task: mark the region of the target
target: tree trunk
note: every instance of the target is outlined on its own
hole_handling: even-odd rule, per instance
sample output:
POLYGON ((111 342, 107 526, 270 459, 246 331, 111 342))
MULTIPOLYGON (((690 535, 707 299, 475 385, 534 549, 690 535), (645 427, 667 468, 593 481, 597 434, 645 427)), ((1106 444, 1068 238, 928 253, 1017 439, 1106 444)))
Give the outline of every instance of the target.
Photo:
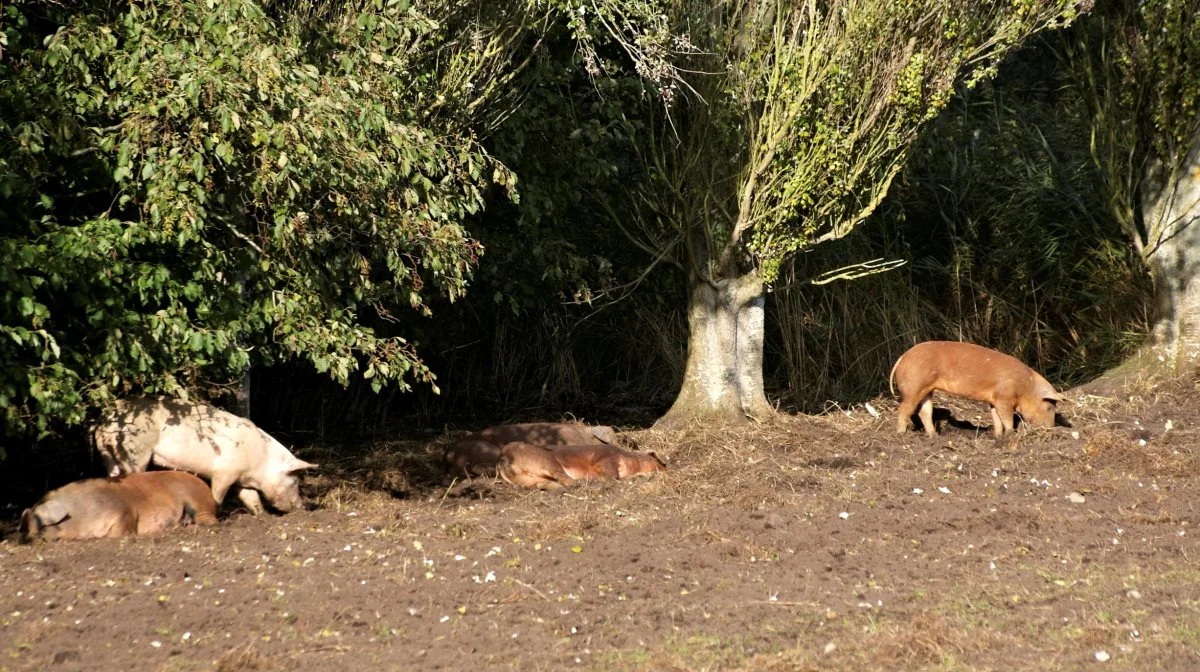
MULTIPOLYGON (((248 362, 243 369, 240 384, 233 393, 229 411, 243 418, 250 419, 251 379, 251 366, 248 362)), ((246 276, 244 272, 237 278, 237 284, 240 296, 245 300, 246 296, 246 276)))
POLYGON ((672 407, 655 425, 661 427, 676 427, 697 419, 743 422, 748 418, 760 421, 769 420, 775 412, 766 399, 763 382, 764 294, 761 280, 756 271, 716 282, 716 287, 706 282, 694 282, 689 297, 689 335, 688 354, 682 387, 672 407))
POLYGON ((230 410, 233 414, 249 419, 250 414, 251 381, 250 368, 248 365, 244 370, 239 387, 234 392, 230 410))
POLYGON ((1135 234, 1133 242, 1150 270, 1154 289, 1154 309, 1149 337, 1136 354, 1094 381, 1080 387, 1085 392, 1107 396, 1119 392, 1132 379, 1172 377, 1195 367, 1200 356, 1200 135, 1196 135, 1182 160, 1172 157, 1151 163, 1141 180, 1141 210, 1144 233, 1135 234))
POLYGON ((1151 272, 1155 295, 1154 320, 1148 345, 1138 358, 1144 366, 1167 373, 1178 373, 1194 367, 1200 354, 1200 136, 1194 138, 1186 155, 1173 172, 1157 164, 1148 169, 1142 184, 1142 211, 1147 235, 1141 252, 1151 272))

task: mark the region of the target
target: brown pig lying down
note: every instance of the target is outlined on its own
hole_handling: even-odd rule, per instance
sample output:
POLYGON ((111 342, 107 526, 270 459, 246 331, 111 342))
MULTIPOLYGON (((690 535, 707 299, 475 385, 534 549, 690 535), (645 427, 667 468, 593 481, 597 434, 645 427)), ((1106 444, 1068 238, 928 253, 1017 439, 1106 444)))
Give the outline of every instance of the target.
POLYGON ((994 432, 997 437, 1014 430, 1014 412, 1020 414, 1025 421, 1037 426, 1054 427, 1057 402, 1063 398, 1042 376, 1014 357, 980 346, 962 342, 930 341, 916 344, 899 358, 893 368, 889 382, 890 387, 893 378, 901 396, 897 420, 897 432, 904 433, 908 428, 911 415, 918 409, 926 434, 934 437, 932 393, 936 391, 986 402, 991 405, 994 432))
POLYGON ((569 446, 545 448, 522 442, 512 442, 503 447, 497 468, 500 478, 518 487, 548 489, 571 485, 577 481, 626 479, 641 475, 647 475, 666 470, 666 465, 653 452, 645 453, 632 452, 604 444, 569 446))
POLYGON ((494 476, 502 447, 507 443, 518 442, 542 447, 594 444, 598 441, 604 444, 616 444, 617 439, 615 430, 609 426, 592 426, 576 423, 556 423, 542 422, 501 425, 488 428, 472 434, 452 444, 443 455, 446 469, 455 474, 494 476))
POLYGON ((217 523, 215 502, 208 485, 193 474, 177 471, 138 472, 118 477, 90 479, 73 482, 48 493, 35 505, 22 513, 19 530, 23 539, 78 539, 157 534, 186 524, 213 525, 217 523))

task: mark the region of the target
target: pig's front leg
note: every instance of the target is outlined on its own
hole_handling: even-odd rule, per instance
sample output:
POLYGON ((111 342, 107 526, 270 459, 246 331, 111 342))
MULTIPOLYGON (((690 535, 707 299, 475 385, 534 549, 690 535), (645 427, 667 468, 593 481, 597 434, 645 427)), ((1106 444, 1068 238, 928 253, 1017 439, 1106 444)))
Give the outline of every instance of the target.
POLYGON ((251 488, 242 487, 238 492, 237 496, 242 503, 255 515, 261 515, 265 511, 258 491, 251 488))
POLYGON ((1014 430, 1013 414, 1015 412, 1012 406, 1001 403, 992 407, 992 414, 994 425, 994 434, 996 438, 1001 438, 1006 432, 1011 434, 1014 430))

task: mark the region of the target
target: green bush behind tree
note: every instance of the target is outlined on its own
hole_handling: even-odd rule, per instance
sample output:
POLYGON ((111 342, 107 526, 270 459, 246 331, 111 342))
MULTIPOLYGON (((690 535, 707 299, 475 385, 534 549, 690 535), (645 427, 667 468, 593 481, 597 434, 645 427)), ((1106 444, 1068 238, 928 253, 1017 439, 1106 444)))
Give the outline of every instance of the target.
POLYGON ((7 3, 3 10, 6 46, 0 69, 0 258, 0 406, 8 433, 45 433, 54 421, 79 423, 87 410, 130 390, 173 393, 236 380, 247 366, 300 358, 342 384, 359 375, 373 387, 434 381, 411 342, 400 336, 380 336, 365 319, 389 320, 395 310, 427 313, 430 297, 461 297, 481 249, 463 223, 482 208, 489 188, 512 193, 516 177, 482 148, 471 127, 488 110, 510 54, 501 47, 520 35, 489 28, 477 12, 470 15, 479 45, 456 40, 453 4, 438 7, 437 20, 399 2, 329 13, 302 21, 267 14, 259 2, 234 0, 113 5, 108 3, 7 3))

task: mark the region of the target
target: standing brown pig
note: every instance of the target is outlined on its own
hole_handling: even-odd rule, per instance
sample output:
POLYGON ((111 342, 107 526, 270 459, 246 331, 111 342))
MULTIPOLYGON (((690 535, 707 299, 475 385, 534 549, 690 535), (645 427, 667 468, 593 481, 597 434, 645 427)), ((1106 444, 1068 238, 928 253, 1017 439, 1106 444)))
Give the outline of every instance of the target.
POLYGON ((216 505, 207 484, 192 474, 178 471, 156 471, 136 473, 113 478, 89 479, 73 482, 47 493, 37 504, 22 513, 19 529, 23 539, 78 539, 157 534, 185 524, 216 525, 216 505))
POLYGON ((927 435, 934 436, 932 393, 938 391, 990 403, 996 437, 1014 429, 1014 412, 1020 414, 1025 421, 1037 426, 1054 427, 1056 403, 1064 398, 1039 374, 1015 358, 981 346, 962 342, 930 341, 916 344, 898 359, 889 378, 890 389, 895 393, 892 382, 899 388, 901 400, 898 411, 897 429, 900 434, 907 430, 912 413, 917 409, 927 435))

